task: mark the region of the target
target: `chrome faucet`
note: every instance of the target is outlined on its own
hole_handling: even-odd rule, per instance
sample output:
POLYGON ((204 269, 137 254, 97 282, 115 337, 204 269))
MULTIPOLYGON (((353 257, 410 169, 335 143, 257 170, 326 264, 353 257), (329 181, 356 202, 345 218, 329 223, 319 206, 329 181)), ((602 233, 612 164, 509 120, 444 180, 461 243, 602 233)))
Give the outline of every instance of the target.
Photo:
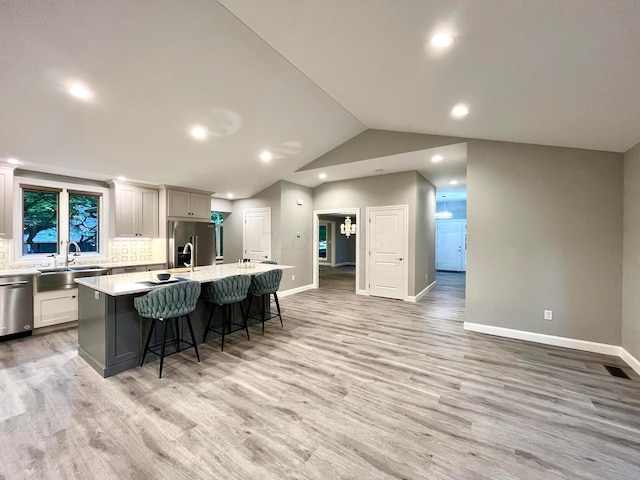
POLYGON ((74 252, 73 257, 80 256, 81 250, 77 242, 67 242, 66 244, 66 248, 64 260, 64 267, 67 268, 69 264, 75 261, 75 258, 70 260, 69 258, 70 252, 70 246, 74 244, 75 250, 75 254, 74 252))
POLYGON ((184 263, 185 267, 190 267, 190 271, 193 272, 195 271, 195 252, 192 242, 187 242, 189 243, 186 243, 183 249, 183 255, 191 254, 191 258, 189 263, 185 262, 184 263))

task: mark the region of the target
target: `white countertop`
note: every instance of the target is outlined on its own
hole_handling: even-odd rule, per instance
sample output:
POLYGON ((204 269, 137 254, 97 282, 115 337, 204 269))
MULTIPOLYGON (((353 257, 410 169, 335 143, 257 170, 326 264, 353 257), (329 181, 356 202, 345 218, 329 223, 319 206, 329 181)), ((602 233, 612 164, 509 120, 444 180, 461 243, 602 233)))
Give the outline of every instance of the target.
MULTIPOLYGON (((96 290, 111 296, 116 296, 147 292, 164 285, 151 286, 144 282, 157 281, 157 273, 166 272, 170 270, 156 270, 158 271, 130 273, 104 276, 87 277, 75 279, 76 283, 96 290)), ((252 263, 253 268, 239 268, 237 263, 197 267, 195 272, 191 273, 188 269, 174 269, 172 276, 204 283, 230 276, 239 274, 252 275, 276 269, 290 269, 296 267, 283 265, 252 263)))
MULTIPOLYGON (((91 262, 83 261, 83 263, 70 263, 69 267, 80 267, 84 265, 98 265, 105 268, 115 268, 136 266, 157 265, 165 264, 167 262, 160 261, 156 262, 150 261, 122 262, 91 262)), ((20 275, 40 275, 39 269, 49 268, 51 267, 36 266, 38 267, 13 269, 4 269, 0 270, 0 278, 4 277, 20 275)))
POLYGON ((23 269, 8 269, 0 270, 0 277, 4 277, 24 275, 37 275, 40 273, 37 269, 33 268, 26 269, 22 268, 23 269))

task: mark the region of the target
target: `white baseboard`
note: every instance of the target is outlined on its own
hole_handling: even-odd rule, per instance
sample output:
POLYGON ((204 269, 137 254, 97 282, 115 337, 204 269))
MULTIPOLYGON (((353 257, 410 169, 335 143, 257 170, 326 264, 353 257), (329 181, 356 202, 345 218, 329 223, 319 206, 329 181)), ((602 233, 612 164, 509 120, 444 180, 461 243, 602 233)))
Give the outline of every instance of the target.
POLYGON ((631 355, 623 346, 619 347, 620 351, 619 357, 637 373, 640 375, 640 361, 631 355))
POLYGON ((505 328, 474 323, 464 322, 464 329, 480 333, 550 345, 597 353, 619 357, 640 376, 640 361, 634 357, 625 349, 621 346, 581 340, 569 338, 505 328))
POLYGON ((357 296, 358 295, 368 296, 368 291, 366 289, 360 290, 362 289, 358 289, 356 292, 357 296))
POLYGON ((417 302, 423 296, 435 287, 436 281, 433 281, 433 282, 416 295, 414 296, 407 296, 406 301, 413 303, 417 302))
POLYGON ((284 297, 305 291, 316 288, 313 284, 309 284, 302 286, 291 289, 277 292, 279 297, 284 297))
POLYGON ((620 356, 620 347, 615 345, 594 342, 575 339, 531 332, 480 324, 465 322, 464 329, 471 331, 509 338, 574 349, 615 356, 620 356))

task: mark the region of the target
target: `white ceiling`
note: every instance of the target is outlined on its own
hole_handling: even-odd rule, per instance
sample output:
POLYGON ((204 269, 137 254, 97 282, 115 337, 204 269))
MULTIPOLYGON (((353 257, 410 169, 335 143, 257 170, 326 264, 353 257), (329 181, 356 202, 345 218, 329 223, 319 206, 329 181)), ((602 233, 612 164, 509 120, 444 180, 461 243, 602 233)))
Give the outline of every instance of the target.
MULTIPOLYGON (((245 198, 283 178, 311 185, 315 180, 298 175, 295 171, 365 129, 370 128, 620 151, 625 151, 640 140, 640 6, 636 1, 538 0, 529 2, 508 0, 457 1, 315 0, 192 0, 181 2, 138 0, 31 2, 4 0, 0 20, 0 157, 17 157, 25 162, 24 168, 104 179, 122 175, 132 179, 192 187, 245 198), (65 95, 64 83, 72 78, 86 82, 96 93, 96 101, 84 104, 65 95), (446 53, 437 54, 425 46, 432 32, 445 27, 453 31, 457 42, 446 53), (186 132, 198 122, 215 134, 205 142, 195 142, 186 132), (459 100, 467 103, 472 111, 466 119, 452 121, 448 112, 459 100), (256 158, 264 148, 273 151, 276 157, 267 165, 256 158)), ((421 153, 375 159, 359 170, 411 167, 421 153)), ((347 167, 329 173, 329 180, 352 174, 347 167)), ((442 172, 456 163, 442 164, 442 172)))
POLYGON ((466 192, 467 143, 461 143, 440 147, 409 152, 342 164, 334 166, 296 172, 288 176, 286 180, 313 188, 322 183, 336 181, 416 170, 431 182, 436 188, 439 195, 443 193, 447 194, 466 192), (443 158, 440 162, 433 162, 432 158, 437 155, 443 158), (319 179, 319 173, 327 174, 327 179, 319 179), (450 181, 456 181, 457 185, 451 185, 450 181))
POLYGON ((378 0, 219 0, 231 11, 369 128, 467 137, 625 152, 640 140, 640 2, 631 0, 404 0, 400 1, 378 0), (453 48, 442 55, 427 47, 430 36, 441 28, 452 32, 456 39, 453 48), (462 121, 449 118, 450 109, 458 102, 467 102, 471 113, 462 121))

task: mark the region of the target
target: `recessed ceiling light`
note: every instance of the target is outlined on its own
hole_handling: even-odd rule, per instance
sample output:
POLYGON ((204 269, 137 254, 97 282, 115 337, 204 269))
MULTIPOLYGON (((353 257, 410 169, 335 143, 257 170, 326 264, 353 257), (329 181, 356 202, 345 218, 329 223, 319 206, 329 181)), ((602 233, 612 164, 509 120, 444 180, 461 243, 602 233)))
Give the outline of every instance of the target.
POLYGON ((434 155, 431 160, 435 163, 439 162, 443 160, 443 157, 440 155, 434 155))
POLYGON ((448 183, 451 185, 456 185, 459 183, 455 180, 453 180, 448 183))
POLYGON ((88 87, 83 84, 76 82, 70 84, 67 88, 68 93, 75 98, 86 101, 91 100, 94 96, 92 91, 88 87))
POLYGON ((120 181, 125 181, 126 179, 127 178, 123 176, 119 176, 116 178, 120 181))
POLYGON ((17 159, 15 158, 8 158, 7 161, 10 164, 18 165, 22 163, 17 159))
POLYGON ((269 162, 272 158, 272 154, 268 151, 264 150, 266 151, 261 152, 260 155, 260 159, 264 162, 269 162))
POLYGON ((227 196, 227 198, 231 199, 235 196, 231 193, 228 193, 227 196))
POLYGON ((317 176, 321 179, 325 179, 327 178, 327 174, 325 173, 321 173, 317 176))
POLYGON ((469 110, 467 106, 463 104, 456 104, 451 111, 451 115, 455 118, 462 118, 466 116, 469 112, 469 110))
POLYGON ((444 48, 448 47, 452 45, 455 37, 447 33, 441 32, 432 36, 431 41, 432 45, 438 48, 444 48))
POLYGON ((206 139, 208 135, 208 132, 206 128, 202 126, 198 125, 194 125, 190 130, 189 133, 192 137, 196 139, 201 141, 206 139))

